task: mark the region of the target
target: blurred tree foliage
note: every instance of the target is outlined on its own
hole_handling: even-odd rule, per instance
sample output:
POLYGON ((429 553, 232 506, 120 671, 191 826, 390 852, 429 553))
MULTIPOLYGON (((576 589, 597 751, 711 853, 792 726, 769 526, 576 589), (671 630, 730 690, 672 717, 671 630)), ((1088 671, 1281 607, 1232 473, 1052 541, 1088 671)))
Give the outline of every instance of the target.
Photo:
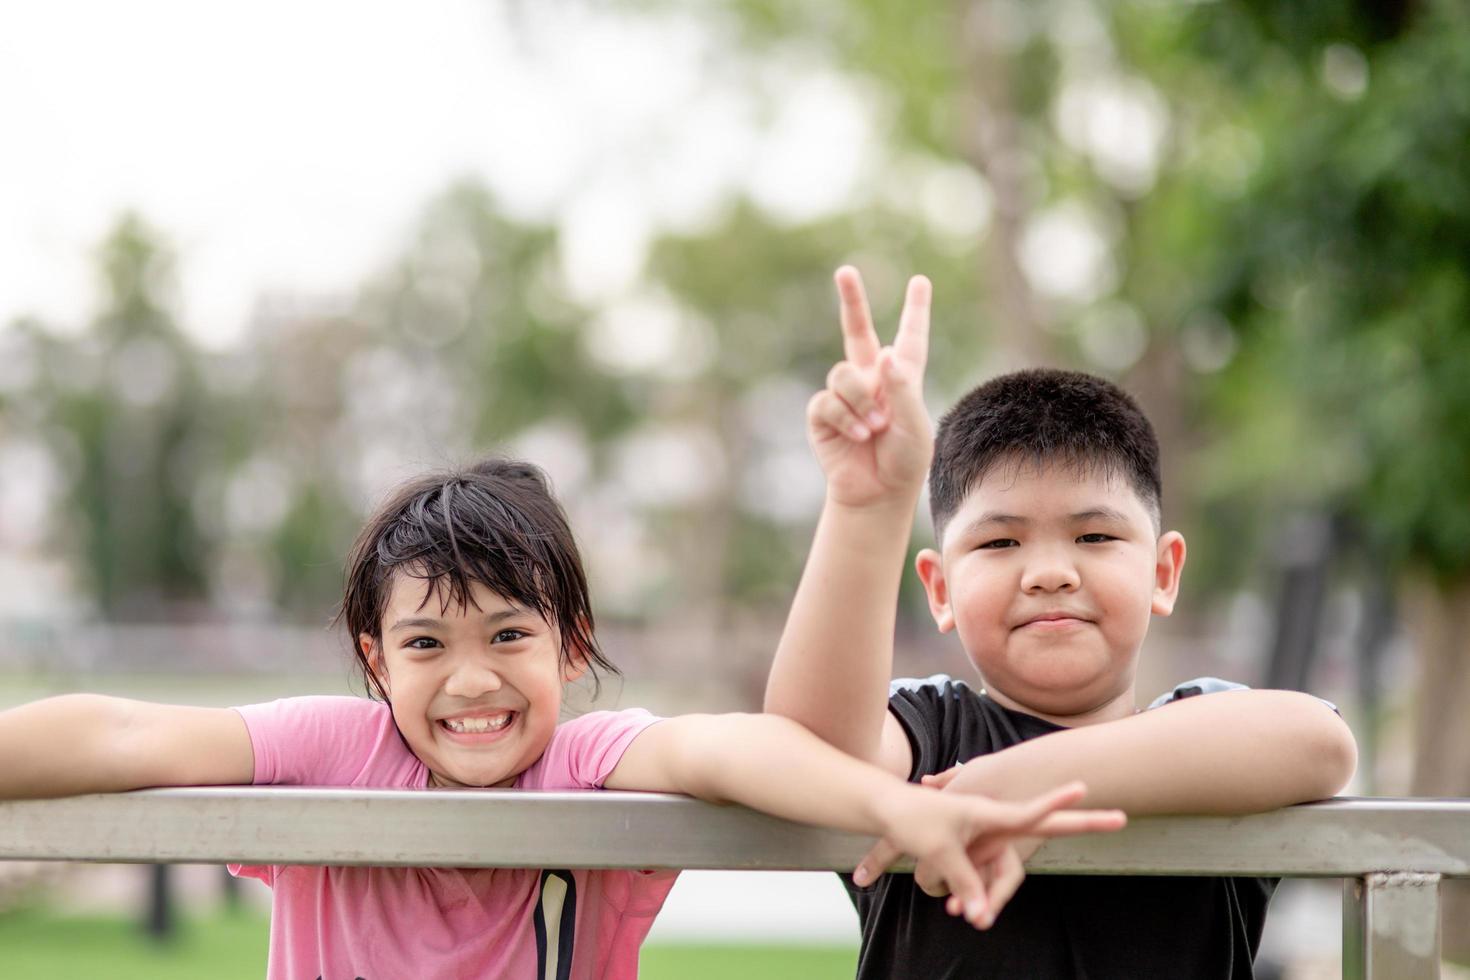
POLYGON ((194 514, 191 495, 213 417, 194 353, 165 308, 172 275, 170 256, 138 217, 124 217, 100 248, 98 259, 104 287, 103 309, 81 338, 62 340, 40 331, 31 334, 40 366, 28 410, 55 451, 65 475, 68 506, 60 534, 80 559, 95 602, 106 617, 117 619, 155 619, 196 603, 205 596, 208 541, 194 514))

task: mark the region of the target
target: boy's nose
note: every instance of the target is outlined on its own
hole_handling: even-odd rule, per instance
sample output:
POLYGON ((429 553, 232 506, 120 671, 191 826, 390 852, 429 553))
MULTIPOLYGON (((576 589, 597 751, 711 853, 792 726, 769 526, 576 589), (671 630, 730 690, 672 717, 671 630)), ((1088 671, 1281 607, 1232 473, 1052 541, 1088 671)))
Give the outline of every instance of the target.
POLYGON ((1048 560, 1032 561, 1024 571, 1021 586, 1026 593, 1073 592, 1080 586, 1080 577, 1074 564, 1056 557, 1048 560))

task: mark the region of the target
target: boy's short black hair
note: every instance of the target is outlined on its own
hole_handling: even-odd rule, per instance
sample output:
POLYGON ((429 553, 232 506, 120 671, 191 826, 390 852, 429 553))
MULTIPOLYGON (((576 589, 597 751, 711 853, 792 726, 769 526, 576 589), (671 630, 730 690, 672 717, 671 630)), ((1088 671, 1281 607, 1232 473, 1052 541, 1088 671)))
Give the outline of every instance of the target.
POLYGON ((1031 369, 998 376, 970 391, 944 415, 938 426, 929 483, 931 513, 937 539, 966 497, 995 466, 1005 464, 1064 465, 1082 472, 1095 467, 1125 477, 1159 524, 1162 493, 1158 444, 1153 428, 1134 400, 1114 383, 1085 373, 1052 369, 1031 369))
POLYGON ((437 595, 443 612, 454 602, 462 610, 472 602, 471 583, 477 582, 510 602, 533 611, 560 630, 562 663, 584 658, 595 679, 597 667, 617 672, 597 647, 586 580, 575 539, 543 472, 532 464, 505 458, 488 458, 467 467, 431 473, 412 480, 395 490, 367 521, 352 548, 347 562, 345 593, 338 621, 344 621, 370 691, 388 701, 357 638, 365 634, 378 643, 394 576, 399 572, 429 582, 424 602, 437 595))

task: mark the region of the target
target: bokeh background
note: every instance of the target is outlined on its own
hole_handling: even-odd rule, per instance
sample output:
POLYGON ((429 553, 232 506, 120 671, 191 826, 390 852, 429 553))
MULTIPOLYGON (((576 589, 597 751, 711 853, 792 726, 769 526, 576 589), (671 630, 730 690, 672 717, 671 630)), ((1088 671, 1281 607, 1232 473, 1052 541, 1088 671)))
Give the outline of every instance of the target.
MULTIPOLYGON (((1200 674, 1310 690, 1340 703, 1364 749, 1357 793, 1470 797, 1470 11, 1455 0, 1115 0, 578 2, 113 4, 63 0, 0 12, 0 704, 78 688, 220 704, 352 687, 344 642, 329 630, 346 549, 363 514, 387 487, 420 470, 493 450, 528 456, 551 473, 585 549, 602 639, 626 678, 605 686, 603 700, 670 710, 754 708, 822 497, 821 479, 803 440, 803 405, 841 351, 829 274, 843 261, 862 268, 885 336, 910 272, 931 276, 937 293, 928 397, 935 412, 991 373, 1032 363, 1081 367, 1119 380, 1144 403, 1165 447, 1166 519, 1191 541, 1184 601, 1147 644, 1141 696, 1200 674)), ((11 867, 0 867, 0 921, 34 933, 55 909, 134 910, 145 872, 11 867)), ((670 907, 705 931, 777 890, 824 912, 780 942, 836 943, 849 965, 799 968, 849 973, 854 921, 837 888, 705 886, 690 878, 670 907)), ((1266 975, 1334 975, 1338 924, 1331 886, 1285 888, 1262 957, 1266 975)), ((900 611, 899 670, 964 674, 960 648, 934 634, 912 576, 900 611)), ((1470 904, 1447 890, 1446 953, 1470 961, 1470 904)))

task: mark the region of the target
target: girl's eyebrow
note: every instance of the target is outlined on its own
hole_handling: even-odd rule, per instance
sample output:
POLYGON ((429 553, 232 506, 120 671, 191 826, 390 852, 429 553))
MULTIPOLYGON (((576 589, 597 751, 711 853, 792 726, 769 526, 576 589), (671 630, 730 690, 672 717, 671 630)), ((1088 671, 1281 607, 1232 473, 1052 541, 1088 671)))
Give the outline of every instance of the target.
MULTIPOLYGON (((446 625, 443 620, 431 617, 411 617, 398 620, 389 628, 388 632, 395 632, 413 629, 442 629, 446 625)), ((522 614, 521 610, 513 608, 507 608, 486 615, 483 620, 486 625, 493 625, 522 614)))

